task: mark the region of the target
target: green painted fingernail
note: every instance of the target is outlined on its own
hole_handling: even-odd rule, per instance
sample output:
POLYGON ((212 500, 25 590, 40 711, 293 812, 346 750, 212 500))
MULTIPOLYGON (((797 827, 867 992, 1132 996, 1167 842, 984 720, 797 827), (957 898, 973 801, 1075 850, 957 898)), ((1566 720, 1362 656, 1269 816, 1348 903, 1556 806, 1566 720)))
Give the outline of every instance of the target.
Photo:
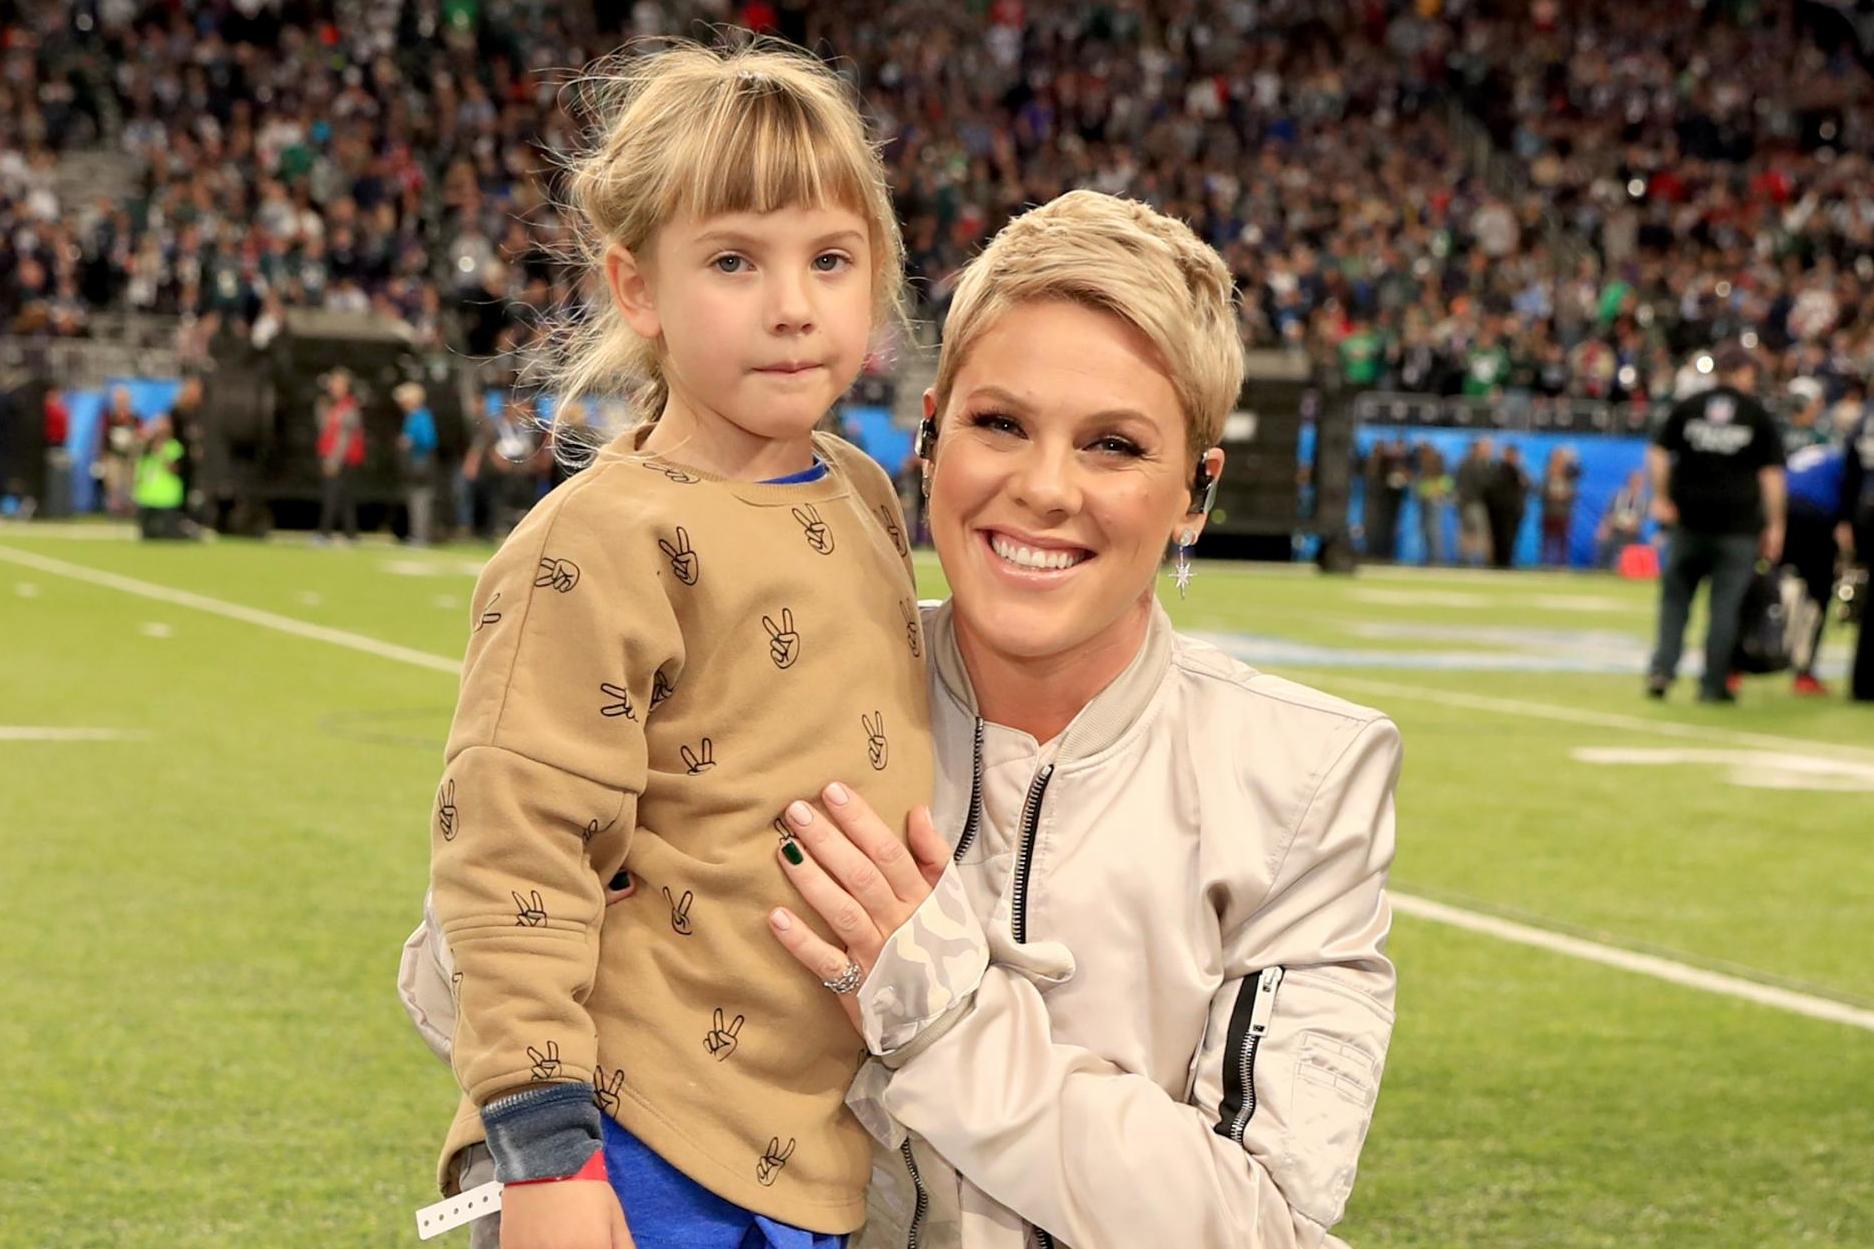
POLYGON ((804 862, 804 857, 797 843, 790 838, 782 843, 782 853, 789 863, 798 866, 804 862))
POLYGON ((620 891, 630 887, 630 877, 628 871, 620 870, 612 879, 608 887, 613 891, 620 891))

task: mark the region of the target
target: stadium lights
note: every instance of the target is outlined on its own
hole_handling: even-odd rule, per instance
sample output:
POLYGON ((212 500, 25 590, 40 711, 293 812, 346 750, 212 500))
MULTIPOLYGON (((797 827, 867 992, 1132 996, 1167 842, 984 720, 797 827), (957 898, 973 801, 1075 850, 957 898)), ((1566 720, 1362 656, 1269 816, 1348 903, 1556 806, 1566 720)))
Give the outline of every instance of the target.
POLYGON ((1745 331, 1741 336, 1740 341, 1744 348, 1754 350, 1759 344, 1759 336, 1753 331, 1745 331))
POLYGON ((1713 358, 1708 354, 1701 354, 1696 358, 1695 367, 1700 374, 1710 374, 1714 368, 1713 358))
POLYGON ((1629 180, 1627 184, 1627 190, 1632 199, 1638 200, 1644 198, 1647 183, 1642 179, 1636 177, 1629 180))

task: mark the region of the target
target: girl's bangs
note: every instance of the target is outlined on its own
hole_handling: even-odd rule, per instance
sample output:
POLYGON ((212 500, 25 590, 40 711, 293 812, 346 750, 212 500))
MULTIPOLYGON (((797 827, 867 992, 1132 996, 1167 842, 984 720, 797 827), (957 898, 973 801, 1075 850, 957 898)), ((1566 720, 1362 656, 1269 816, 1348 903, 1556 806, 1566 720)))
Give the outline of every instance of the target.
POLYGON ((708 123, 697 128, 693 159, 679 162, 687 176, 674 179, 673 215, 688 213, 700 218, 740 212, 767 213, 785 207, 849 209, 866 218, 875 233, 877 228, 868 194, 870 153, 860 136, 842 139, 838 128, 795 94, 774 88, 752 94, 745 87, 718 106, 708 123))

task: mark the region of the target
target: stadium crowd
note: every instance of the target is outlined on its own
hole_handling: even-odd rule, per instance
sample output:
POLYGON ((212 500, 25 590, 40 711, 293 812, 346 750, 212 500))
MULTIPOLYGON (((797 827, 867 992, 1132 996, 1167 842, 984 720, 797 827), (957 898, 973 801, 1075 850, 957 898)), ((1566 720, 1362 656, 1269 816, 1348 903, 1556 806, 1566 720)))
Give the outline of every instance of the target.
POLYGON ((1810 378, 1832 405, 1874 369, 1874 83, 1842 29, 1815 22, 1816 5, 1558 3, 1499 5, 1440 0, 1201 5, 1185 0, 1125 0, 1099 5, 816 2, 555 6, 524 2, 106 1, 9 6, 0 53, 0 324, 15 332, 81 335, 97 307, 246 322, 264 337, 291 305, 376 310, 475 357, 523 351, 539 331, 540 311, 578 296, 576 272, 555 258, 568 241, 541 171, 576 140, 581 120, 559 89, 574 67, 633 35, 697 32, 697 21, 744 23, 838 53, 861 87, 883 134, 924 312, 940 317, 957 266, 1014 212, 1078 184, 1139 197, 1184 217, 1225 254, 1241 282, 1246 343, 1309 346, 1360 386, 1492 397, 1507 392, 1647 401, 1672 395, 1688 352, 1738 334, 1757 344, 1771 389, 1810 378), (129 198, 60 202, 60 155, 102 144, 132 157, 138 186, 129 198))

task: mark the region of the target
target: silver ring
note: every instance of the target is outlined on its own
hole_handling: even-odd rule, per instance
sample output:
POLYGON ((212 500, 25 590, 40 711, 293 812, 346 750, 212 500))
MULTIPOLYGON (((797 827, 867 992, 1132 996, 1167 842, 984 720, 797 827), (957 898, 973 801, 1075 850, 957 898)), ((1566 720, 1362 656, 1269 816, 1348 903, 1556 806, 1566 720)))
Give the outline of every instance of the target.
POLYGON ((849 961, 846 967, 836 979, 822 981, 823 985, 837 995, 845 995, 854 992, 859 986, 864 978, 864 974, 857 961, 849 961))

